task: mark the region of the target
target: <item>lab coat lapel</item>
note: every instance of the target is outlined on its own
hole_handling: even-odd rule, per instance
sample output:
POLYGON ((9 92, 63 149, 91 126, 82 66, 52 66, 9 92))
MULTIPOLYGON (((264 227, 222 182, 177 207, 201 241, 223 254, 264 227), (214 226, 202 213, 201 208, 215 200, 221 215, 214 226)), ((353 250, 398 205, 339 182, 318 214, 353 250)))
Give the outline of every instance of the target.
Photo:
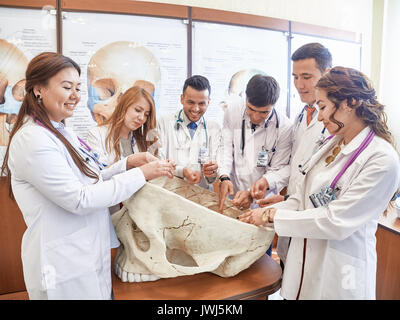
POLYGON ((309 162, 304 170, 305 170, 307 174, 311 169, 321 158, 327 151, 328 150, 332 149, 342 137, 343 136, 335 136, 329 140, 311 157, 309 162))

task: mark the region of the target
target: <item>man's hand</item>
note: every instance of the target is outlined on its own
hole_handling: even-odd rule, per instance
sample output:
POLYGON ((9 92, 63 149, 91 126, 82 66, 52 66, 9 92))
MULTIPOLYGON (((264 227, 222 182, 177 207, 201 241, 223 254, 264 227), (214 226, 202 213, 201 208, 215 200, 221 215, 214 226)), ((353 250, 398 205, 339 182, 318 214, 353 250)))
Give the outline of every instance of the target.
POLYGON ((190 169, 185 167, 183 170, 183 175, 190 184, 199 184, 201 181, 202 176, 200 171, 190 169))
POLYGON ((233 183, 229 180, 224 180, 224 181, 220 183, 219 190, 219 212, 223 214, 223 210, 225 199, 229 192, 230 197, 234 195, 234 188, 233 183))
POLYGON ((217 175, 218 165, 216 162, 210 161, 202 165, 202 172, 205 177, 210 178, 215 178, 217 175))
POLYGON ((269 188, 269 184, 265 177, 262 177, 253 184, 250 190, 250 194, 253 199, 262 199, 265 197, 266 193, 266 192, 269 188))
POLYGON ((283 201, 284 201, 284 196, 280 195, 274 195, 267 198, 258 200, 256 202, 259 206, 260 207, 264 207, 269 206, 276 203, 283 201))
POLYGON ((250 208, 253 199, 251 196, 249 191, 245 190, 243 192, 243 190, 237 192, 232 202, 237 208, 241 210, 250 208))

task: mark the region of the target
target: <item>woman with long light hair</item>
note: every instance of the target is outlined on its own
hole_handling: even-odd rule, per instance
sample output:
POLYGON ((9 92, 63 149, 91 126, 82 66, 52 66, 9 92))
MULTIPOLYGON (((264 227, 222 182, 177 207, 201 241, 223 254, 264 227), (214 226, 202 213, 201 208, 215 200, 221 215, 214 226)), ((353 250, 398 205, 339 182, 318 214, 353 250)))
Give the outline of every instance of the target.
POLYGON ((155 105, 152 96, 144 89, 138 86, 134 86, 129 89, 121 96, 117 105, 110 118, 106 120, 103 124, 94 127, 88 132, 87 142, 99 156, 100 160, 107 165, 109 165, 129 155, 141 152, 148 152, 148 156, 151 157, 158 155, 158 141, 156 133, 156 124, 155 105))

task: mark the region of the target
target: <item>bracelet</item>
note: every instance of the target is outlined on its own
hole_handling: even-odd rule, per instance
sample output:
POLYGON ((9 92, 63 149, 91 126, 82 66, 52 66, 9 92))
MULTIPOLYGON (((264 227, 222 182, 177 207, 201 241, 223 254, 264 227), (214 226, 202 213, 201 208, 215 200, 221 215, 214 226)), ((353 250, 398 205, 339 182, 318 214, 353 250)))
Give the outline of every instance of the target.
POLYGON ((265 223, 272 223, 272 221, 270 221, 269 213, 271 208, 267 208, 264 212, 262 216, 262 221, 265 223))
POLYGON ((219 179, 221 183, 222 182, 228 180, 230 181, 231 179, 227 176, 223 176, 225 177, 222 177, 219 179))

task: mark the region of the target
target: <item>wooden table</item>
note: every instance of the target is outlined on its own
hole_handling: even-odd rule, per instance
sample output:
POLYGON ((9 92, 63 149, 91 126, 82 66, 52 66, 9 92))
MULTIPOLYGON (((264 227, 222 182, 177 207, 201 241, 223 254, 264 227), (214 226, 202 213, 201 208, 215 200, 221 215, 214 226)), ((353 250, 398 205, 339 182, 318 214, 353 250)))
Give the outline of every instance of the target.
POLYGON ((400 249, 400 220, 395 209, 391 208, 388 211, 386 216, 382 215, 379 220, 378 229, 376 233, 377 245, 377 273, 376 298, 380 300, 383 299, 400 299, 400 249))
POLYGON ((153 282, 139 282, 135 283, 123 282, 113 273, 112 279, 114 295, 116 300, 224 300, 242 300, 265 299, 280 288, 282 272, 280 267, 277 262, 265 254, 251 266, 234 277, 227 278, 223 278, 211 273, 201 273, 195 275, 161 279, 153 282))

